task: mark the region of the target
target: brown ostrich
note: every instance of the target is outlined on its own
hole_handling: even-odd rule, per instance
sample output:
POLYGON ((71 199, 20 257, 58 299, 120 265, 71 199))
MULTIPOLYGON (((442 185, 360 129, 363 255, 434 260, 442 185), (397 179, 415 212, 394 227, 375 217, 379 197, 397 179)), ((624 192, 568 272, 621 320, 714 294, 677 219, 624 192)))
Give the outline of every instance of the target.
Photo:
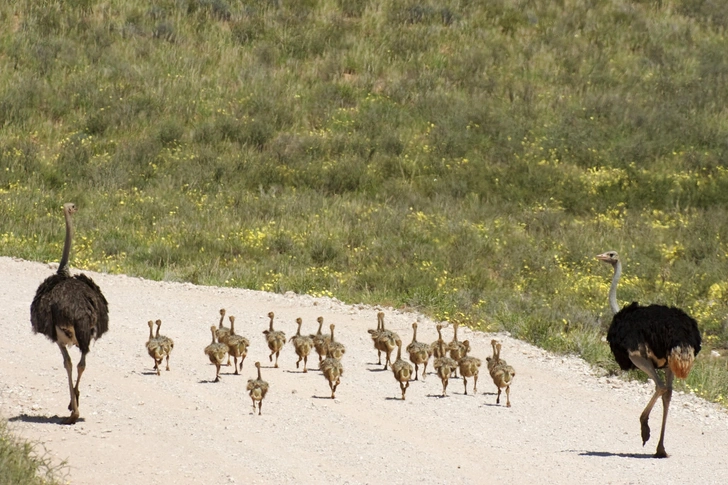
POLYGON ((65 218, 66 232, 62 256, 57 272, 41 283, 31 304, 30 314, 33 333, 42 333, 58 345, 63 357, 64 367, 67 373, 70 396, 69 408, 71 415, 63 420, 63 424, 74 424, 79 417, 79 387, 80 379, 85 369, 85 363, 91 341, 100 338, 108 329, 108 303, 98 286, 88 277, 83 274, 72 276, 68 265, 73 233, 71 217, 77 210, 74 203, 65 203, 63 209, 65 218), (81 352, 81 358, 77 366, 77 379, 74 387, 72 372, 72 362, 67 349, 71 344, 77 346, 81 352))

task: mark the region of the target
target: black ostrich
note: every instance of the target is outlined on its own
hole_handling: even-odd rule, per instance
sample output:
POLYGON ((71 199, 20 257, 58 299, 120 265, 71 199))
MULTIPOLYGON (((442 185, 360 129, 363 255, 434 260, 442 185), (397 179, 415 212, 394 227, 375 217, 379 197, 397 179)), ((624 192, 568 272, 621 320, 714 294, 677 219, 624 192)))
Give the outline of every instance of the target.
POLYGON ((665 426, 672 393, 672 385, 674 376, 685 379, 688 375, 695 359, 701 348, 701 337, 696 321, 681 309, 653 304, 643 307, 635 301, 620 310, 617 302, 616 289, 621 273, 621 264, 618 254, 613 250, 596 256, 597 259, 611 264, 615 270, 609 293, 609 302, 614 316, 607 334, 607 340, 618 364, 624 370, 638 368, 645 372, 655 383, 656 387, 654 394, 640 416, 643 445, 650 439, 650 429, 648 423, 650 413, 657 399, 661 397, 663 405, 662 427, 655 457, 660 458, 668 457, 664 447, 665 426), (661 379, 656 369, 664 369, 665 383, 661 379))
POLYGON ((97 285, 88 277, 82 274, 71 276, 68 264, 72 235, 71 215, 77 211, 75 204, 67 203, 63 206, 66 228, 66 232, 63 252, 57 273, 47 278, 38 288, 30 308, 33 333, 42 333, 58 345, 63 356, 64 364, 68 377, 68 382, 71 400, 68 408, 71 412, 70 416, 63 420, 63 424, 74 424, 79 416, 79 381, 85 369, 85 361, 91 340, 101 337, 108 330, 108 303, 97 285), (81 358, 77 367, 77 379, 74 387, 72 375, 72 362, 66 347, 75 344, 81 351, 81 358))

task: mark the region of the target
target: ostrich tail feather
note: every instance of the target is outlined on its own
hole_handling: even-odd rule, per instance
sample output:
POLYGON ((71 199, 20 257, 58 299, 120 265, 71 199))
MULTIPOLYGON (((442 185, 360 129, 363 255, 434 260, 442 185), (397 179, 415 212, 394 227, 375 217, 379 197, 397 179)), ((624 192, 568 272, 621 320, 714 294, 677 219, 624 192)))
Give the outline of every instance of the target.
POLYGON ((694 362, 694 349, 690 346, 681 347, 679 346, 672 349, 668 358, 668 363, 669 367, 676 377, 684 379, 687 377, 690 372, 694 362))

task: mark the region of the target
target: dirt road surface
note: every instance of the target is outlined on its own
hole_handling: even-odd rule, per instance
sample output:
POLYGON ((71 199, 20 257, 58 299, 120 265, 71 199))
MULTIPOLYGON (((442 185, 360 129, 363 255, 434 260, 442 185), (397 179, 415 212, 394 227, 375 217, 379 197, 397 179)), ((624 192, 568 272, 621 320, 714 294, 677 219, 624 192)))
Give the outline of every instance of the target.
MULTIPOLYGON (((651 421, 654 436, 643 448, 637 419, 652 392, 652 385, 605 377, 576 357, 556 356, 502 334, 495 335, 461 329, 460 340, 470 339, 473 355, 483 359, 477 394, 464 395, 462 379, 452 379, 445 398, 436 374, 411 384, 404 402, 391 371, 381 370, 367 329, 376 327, 376 307, 344 304, 333 299, 152 281, 117 275, 88 273, 100 286, 110 304, 110 331, 93 345, 81 383, 81 421, 70 427, 58 423, 67 413, 69 397, 61 355, 56 345, 30 330, 29 307, 39 283, 55 271, 47 265, 0 257, 0 377, 0 416, 9 420, 12 431, 27 439, 42 442, 55 461, 68 460, 67 479, 74 484, 386 484, 432 483, 437 484, 674 484, 679 483, 724 484, 728 476, 728 412, 687 393, 674 393, 665 442, 670 458, 652 459, 659 433, 662 405, 656 404, 651 421), (295 317, 303 318, 303 334, 315 333, 317 316, 336 324, 336 338, 345 344, 344 373, 334 401, 315 359, 307 375, 296 369, 292 344, 285 345, 278 370, 271 367, 262 331, 267 328, 269 310, 276 313, 276 328, 291 337, 296 331, 295 317), (210 342, 210 326, 218 323, 220 307, 236 317, 236 330, 252 342, 241 376, 232 375, 233 368, 223 367, 221 381, 213 384, 214 368, 202 351, 210 342), (495 389, 485 365, 493 336, 503 341, 502 356, 518 371, 511 392, 512 408, 495 404, 495 389), (170 370, 157 377, 145 348, 149 319, 162 319, 162 333, 175 340, 170 370), (271 385, 260 416, 254 413, 244 386, 255 374, 254 361, 261 361, 263 376, 271 385)), ((435 322, 415 314, 384 308, 388 328, 398 332, 406 346, 412 339, 411 324, 419 319, 418 341, 436 341, 435 322)), ((452 327, 443 330, 445 341, 452 339, 452 327)), ((73 349, 74 369, 81 353, 73 349)))

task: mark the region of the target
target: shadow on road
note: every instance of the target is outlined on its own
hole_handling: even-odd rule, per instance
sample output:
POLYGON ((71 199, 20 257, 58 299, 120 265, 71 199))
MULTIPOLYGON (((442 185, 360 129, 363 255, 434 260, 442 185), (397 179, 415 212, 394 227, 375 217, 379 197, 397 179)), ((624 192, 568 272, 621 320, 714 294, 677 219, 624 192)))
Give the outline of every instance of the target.
MULTIPOLYGON (((63 424, 64 417, 60 417, 57 415, 53 416, 33 415, 22 414, 8 419, 9 422, 15 422, 19 421, 28 423, 47 424, 63 424)), ((86 420, 83 418, 78 418, 77 422, 83 422, 86 420)))
MULTIPOLYGON (((577 453, 581 456, 604 457, 611 457, 634 458, 642 459, 649 458, 654 458, 653 454, 641 453, 615 453, 611 452, 589 451, 582 451, 577 453)), ((569 451, 576 452, 575 450, 571 450, 569 451)))

